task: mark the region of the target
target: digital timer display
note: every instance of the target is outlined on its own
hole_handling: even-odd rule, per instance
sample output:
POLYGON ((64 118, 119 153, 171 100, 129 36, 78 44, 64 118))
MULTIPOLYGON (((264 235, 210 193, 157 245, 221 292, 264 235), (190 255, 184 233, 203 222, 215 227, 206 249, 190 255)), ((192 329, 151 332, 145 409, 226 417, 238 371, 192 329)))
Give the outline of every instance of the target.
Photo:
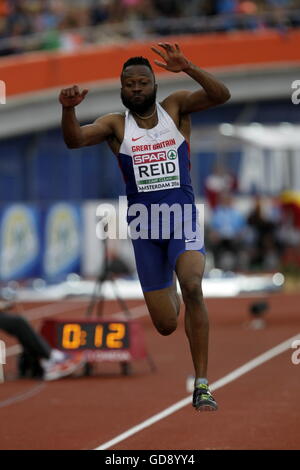
POLYGON ((110 319, 101 317, 102 318, 64 319, 56 319, 50 318, 43 321, 41 332, 42 335, 52 347, 70 353, 80 351, 84 351, 87 361, 130 361, 134 359, 141 359, 147 357, 145 345, 143 328, 137 320, 110 319))
POLYGON ((65 323, 57 325, 57 341, 61 348, 66 350, 97 349, 125 349, 129 348, 129 338, 127 324, 122 322, 112 322, 90 323, 81 322, 79 323, 65 323))

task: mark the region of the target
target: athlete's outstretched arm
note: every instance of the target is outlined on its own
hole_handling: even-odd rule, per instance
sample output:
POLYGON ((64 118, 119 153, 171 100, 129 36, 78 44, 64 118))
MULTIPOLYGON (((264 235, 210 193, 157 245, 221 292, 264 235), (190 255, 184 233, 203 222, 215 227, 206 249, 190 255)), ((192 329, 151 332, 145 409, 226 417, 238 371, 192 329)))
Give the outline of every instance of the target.
POLYGON ((158 43, 162 50, 152 46, 152 50, 160 56, 165 62, 154 60, 157 65, 165 69, 176 73, 180 72, 184 72, 200 84, 202 88, 195 92, 181 91, 174 94, 174 99, 178 100, 180 107, 180 112, 184 114, 198 111, 224 103, 231 97, 229 90, 223 83, 207 72, 201 69, 197 66, 193 64, 185 57, 180 49, 178 44, 162 43, 158 43))
POLYGON ((111 125, 111 116, 108 115, 97 119, 94 123, 84 126, 80 126, 75 113, 75 107, 82 102, 89 90, 83 90, 81 93, 77 85, 60 91, 59 100, 62 105, 62 129, 66 145, 70 148, 77 148, 97 144, 107 139, 113 132, 111 125))

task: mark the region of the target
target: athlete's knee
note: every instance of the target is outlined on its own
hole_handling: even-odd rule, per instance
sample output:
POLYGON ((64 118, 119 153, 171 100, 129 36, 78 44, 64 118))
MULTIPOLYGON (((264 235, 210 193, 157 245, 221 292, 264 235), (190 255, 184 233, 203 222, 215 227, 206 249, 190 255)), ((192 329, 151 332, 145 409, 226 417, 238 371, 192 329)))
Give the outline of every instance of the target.
POLYGON ((203 295, 201 283, 201 278, 197 277, 194 277, 182 282, 181 284, 181 288, 183 299, 185 303, 198 303, 198 304, 203 302, 203 295))
POLYGON ((166 336, 170 335, 171 334, 176 330, 177 326, 177 319, 175 318, 171 319, 167 320, 169 321, 156 321, 154 324, 157 330, 161 335, 166 336))
POLYGON ((166 326, 162 325, 164 326, 157 326, 156 328, 159 333, 164 336, 168 336, 170 335, 176 330, 177 326, 172 326, 168 325, 166 326))

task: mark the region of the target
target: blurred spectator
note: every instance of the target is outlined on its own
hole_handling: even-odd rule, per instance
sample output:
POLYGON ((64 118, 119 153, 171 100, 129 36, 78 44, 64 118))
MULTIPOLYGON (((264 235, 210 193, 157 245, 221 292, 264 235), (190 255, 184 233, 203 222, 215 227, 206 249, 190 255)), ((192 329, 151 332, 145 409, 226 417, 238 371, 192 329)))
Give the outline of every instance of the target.
POLYGON ((237 7, 237 13, 242 14, 242 18, 240 21, 239 26, 241 29, 256 30, 262 28, 263 24, 258 13, 258 5, 255 1, 251 0, 239 0, 237 7))
POLYGON ((263 206, 263 202, 261 198, 257 196, 253 210, 250 213, 247 220, 251 233, 250 238, 248 233, 248 241, 251 237, 250 250, 250 261, 249 259, 250 268, 255 269, 273 270, 277 268, 279 264, 279 246, 276 240, 276 233, 277 227, 276 218, 272 220, 264 211, 263 206))
POLYGON ((224 192, 232 193, 236 189, 237 185, 237 181, 234 175, 231 174, 222 164, 218 162, 215 166, 213 172, 207 178, 205 182, 205 193, 211 208, 215 208, 218 203, 219 196, 224 192))
POLYGON ((217 14, 231 14, 237 11, 238 1, 236 0, 216 0, 216 10, 217 14))
POLYGON ((10 9, 8 0, 0 0, 0 17, 6 17, 9 13, 10 9))
POLYGON ((279 238, 283 244, 287 247, 292 247, 300 245, 300 230, 297 226, 296 220, 295 218, 295 214, 291 207, 287 207, 284 212, 283 219, 282 223, 278 231, 279 238))
POLYGON ((222 19, 218 29, 224 31, 228 31, 236 29, 237 23, 236 19, 234 17, 234 13, 237 13, 238 4, 238 0, 216 0, 216 11, 217 15, 222 15, 222 19))
POLYGON ((55 12, 50 9, 49 5, 41 5, 32 3, 34 4, 29 9, 32 18, 31 19, 32 29, 36 32, 42 32, 46 30, 52 30, 58 27, 60 19, 61 19, 59 14, 55 14, 55 12))
POLYGON ((300 192, 290 190, 286 190, 288 191, 284 191, 281 195, 281 198, 282 210, 288 214, 292 211, 295 228, 296 227, 300 229, 300 192))
POLYGON ((283 248, 282 263, 285 268, 294 271, 300 272, 300 193, 290 191, 286 191, 281 196, 283 216, 282 217, 282 221, 277 233, 278 238, 283 248))
POLYGON ((295 8, 300 9, 299 0, 192 0, 185 2, 177 0, 23 0, 0 0, 0 55, 4 55, 42 49, 64 49, 71 50, 84 44, 103 40, 103 34, 95 34, 91 31, 79 32, 74 30, 84 27, 96 27, 114 23, 114 27, 104 33, 113 41, 115 37, 139 39, 148 34, 183 34, 197 32, 229 31, 244 29, 256 30, 265 27, 274 27, 285 32, 288 27, 300 27, 300 13, 295 14, 295 8), (21 40, 38 33, 42 36, 28 41, 21 40))
POLYGON ((213 254, 216 267, 226 270, 230 270, 243 267, 244 261, 241 256, 241 251, 245 244, 244 235, 245 237, 246 223, 246 219, 240 211, 233 207, 232 195, 226 191, 220 194, 218 206, 213 210, 210 223, 209 244, 213 254))
POLYGON ((181 7, 182 7, 184 2, 183 2, 179 0, 153 0, 153 4, 159 15, 162 15, 168 17, 176 17, 180 16, 181 11, 181 7))
POLYGON ((81 366, 83 362, 82 352, 71 356, 62 352, 51 348, 42 336, 41 336, 34 330, 26 319, 19 315, 6 313, 14 306, 10 303, 0 299, 0 329, 11 335, 16 337, 23 347, 23 351, 19 363, 19 369, 20 377, 31 377, 42 378, 45 380, 55 380, 71 374, 81 366))
POLYGON ((291 0, 266 0, 266 6, 273 11, 273 19, 271 20, 273 23, 280 31, 285 32, 290 24, 290 19, 288 14, 286 13, 287 9, 293 5, 293 1, 291 0))
POLYGON ((111 13, 111 4, 110 0, 94 0, 92 3, 90 11, 90 22, 92 26, 97 25, 104 23, 109 20, 111 13))
POLYGON ((190 17, 190 18, 194 17, 205 16, 211 13, 215 13, 215 8, 214 10, 213 3, 215 2, 204 0, 189 0, 191 1, 181 3, 181 15, 185 17, 190 17), (209 6, 211 7, 213 8, 209 8, 209 6))
MULTIPOLYGON (((67 51, 72 51, 78 48, 84 44, 84 39, 81 33, 75 29, 74 30, 74 25, 79 25, 79 20, 77 23, 77 19, 74 15, 73 18, 71 15, 64 18, 59 25, 59 32, 60 30, 59 39, 60 49, 67 51)), ((82 22, 84 26, 84 18, 82 18, 82 22)))

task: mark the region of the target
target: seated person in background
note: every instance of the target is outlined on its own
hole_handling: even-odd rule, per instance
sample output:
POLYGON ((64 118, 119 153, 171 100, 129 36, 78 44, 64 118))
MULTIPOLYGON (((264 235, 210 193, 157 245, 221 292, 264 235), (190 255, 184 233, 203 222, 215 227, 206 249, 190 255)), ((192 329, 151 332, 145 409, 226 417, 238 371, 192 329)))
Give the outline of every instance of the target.
POLYGON ((277 233, 277 237, 282 246, 282 250, 281 263, 285 270, 290 270, 293 272, 299 272, 300 268, 300 235, 299 218, 297 221, 297 215, 295 212, 293 207, 287 205, 283 210, 283 216, 282 221, 278 229, 277 233))
POLYGON ((16 337, 23 347, 23 352, 20 359, 19 366, 20 377, 26 376, 43 378, 45 380, 55 380, 71 374, 82 364, 82 354, 68 355, 58 350, 52 349, 42 336, 36 332, 25 318, 19 315, 6 313, 14 306, 11 302, 4 301, 0 299, 0 329, 11 335, 16 337))
POLYGON ((215 266, 227 270, 236 269, 239 260, 238 256, 243 244, 243 237, 246 227, 246 222, 245 218, 232 204, 232 195, 226 191, 220 194, 218 206, 213 210, 210 225, 210 230, 209 239, 210 247, 214 256, 215 266))
POLYGON ((267 269, 277 269, 279 262, 279 247, 277 242, 275 233, 277 226, 276 220, 271 218, 270 214, 265 214, 263 208, 263 201, 261 197, 257 196, 255 200, 254 206, 248 217, 248 222, 249 228, 252 232, 252 242, 250 247, 251 255, 250 263, 252 268, 267 269))
POLYGON ((237 182, 235 176, 229 172, 221 162, 217 162, 214 167, 213 172, 209 174, 205 181, 205 195, 208 201, 211 208, 213 209, 217 206, 220 196, 223 192, 227 192, 231 193, 235 191, 237 187, 237 182))

